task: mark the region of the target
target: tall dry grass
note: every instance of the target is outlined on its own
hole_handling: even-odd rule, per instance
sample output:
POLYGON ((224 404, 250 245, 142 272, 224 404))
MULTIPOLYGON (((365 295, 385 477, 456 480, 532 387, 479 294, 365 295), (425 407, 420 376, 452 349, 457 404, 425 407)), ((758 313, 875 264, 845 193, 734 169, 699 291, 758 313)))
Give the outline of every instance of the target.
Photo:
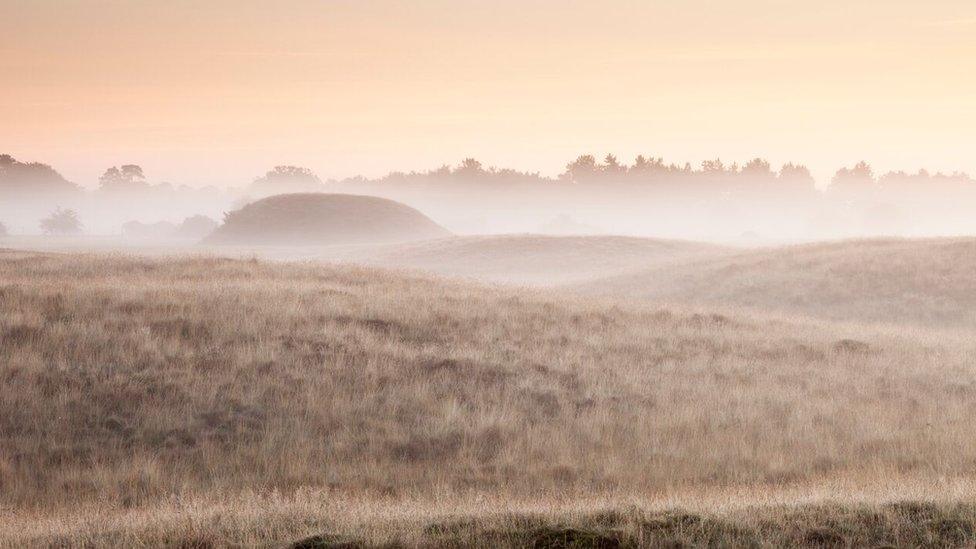
MULTIPOLYGON (((965 479, 976 465, 975 343, 949 334, 842 328, 758 317, 738 317, 443 282, 370 269, 206 258, 179 259, 3 252, 0 257, 0 505, 4 524, 47 524, 38 517, 67 517, 77 510, 131 517, 179 502, 236 501, 247 494, 293 501, 310 490, 336 502, 375 498, 396 502, 488 497, 496 501, 561 501, 568 497, 606 497, 618 502, 658 494, 736 486, 783 487, 842 479, 965 479)), ((0 539, 28 541, 163 540, 157 530, 139 537, 138 519, 118 538, 111 538, 113 521, 61 522, 57 540, 36 529, 0 528, 0 539)), ((350 529, 369 539, 381 539, 390 528, 375 524, 350 529)), ((287 531, 329 530, 329 520, 308 522, 287 531)), ((239 518, 221 515, 221 522, 262 515, 244 504, 239 518)))
POLYGON ((588 495, 570 498, 547 494, 527 499, 504 494, 461 495, 450 493, 428 493, 422 496, 352 497, 323 490, 300 490, 293 494, 243 494, 164 499, 146 507, 123 509, 95 505, 50 516, 19 514, 8 516, 0 533, 0 544, 51 546, 164 546, 200 548, 230 546, 354 547, 358 546, 399 547, 701 547, 957 547, 973 541, 976 530, 976 508, 971 501, 976 485, 972 480, 947 482, 928 478, 907 482, 866 484, 859 477, 783 488, 709 488, 653 497, 623 497, 615 495, 588 495))

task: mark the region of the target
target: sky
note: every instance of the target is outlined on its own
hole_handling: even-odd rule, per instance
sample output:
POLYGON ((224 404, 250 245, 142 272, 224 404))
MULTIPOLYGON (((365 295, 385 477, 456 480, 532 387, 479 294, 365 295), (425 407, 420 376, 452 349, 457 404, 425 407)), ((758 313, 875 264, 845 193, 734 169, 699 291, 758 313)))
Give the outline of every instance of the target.
POLYGON ((50 163, 75 182, 92 187, 105 167, 126 163, 142 164, 150 180, 195 185, 240 186, 278 163, 310 167, 325 179, 432 168, 473 156, 488 164, 556 175, 577 155, 614 153, 626 161, 641 153, 693 165, 709 157, 742 162, 757 156, 807 164, 821 180, 838 167, 866 159, 878 169, 976 171, 976 2, 956 0, 701 1, 446 0, 384 1, 0 0, 0 150, 23 160, 50 163))

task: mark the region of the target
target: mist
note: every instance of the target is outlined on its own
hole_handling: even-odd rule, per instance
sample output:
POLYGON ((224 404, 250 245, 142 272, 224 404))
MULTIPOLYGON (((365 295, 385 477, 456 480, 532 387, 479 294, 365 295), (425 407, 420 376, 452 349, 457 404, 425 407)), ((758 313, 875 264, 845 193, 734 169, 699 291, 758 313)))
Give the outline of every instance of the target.
POLYGON ((78 226, 46 231, 53 234, 124 239, 134 244, 149 240, 194 245, 222 222, 225 215, 261 198, 288 193, 335 193, 384 197, 417 209, 456 235, 529 234, 556 235, 611 235, 692 240, 722 243, 768 244, 862 237, 914 237, 959 235, 976 233, 976 182, 966 174, 921 171, 875 174, 866 162, 839 169, 829 181, 816 181, 804 166, 791 163, 775 168, 760 157, 737 164, 716 159, 697 165, 667 163, 661 158, 640 156, 628 164, 609 154, 601 160, 585 154, 568 163, 564 172, 555 177, 486 166, 471 158, 424 172, 394 172, 379 178, 357 177, 324 181, 306 167, 278 166, 237 187, 219 189, 215 187, 194 188, 155 181, 136 164, 109 167, 98 181, 84 187, 66 180, 53 167, 0 155, 0 220, 9 235, 41 235, 42 221, 58 209, 74 211, 78 226))

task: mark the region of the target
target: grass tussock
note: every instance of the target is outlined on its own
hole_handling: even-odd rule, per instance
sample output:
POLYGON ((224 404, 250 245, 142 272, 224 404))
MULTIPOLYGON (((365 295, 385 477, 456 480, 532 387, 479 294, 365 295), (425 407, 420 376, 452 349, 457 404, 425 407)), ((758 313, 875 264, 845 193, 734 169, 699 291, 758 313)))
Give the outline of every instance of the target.
MULTIPOLYGON (((484 511, 473 510, 475 530, 443 525, 425 514, 402 525, 395 506, 372 526, 356 526, 347 513, 297 512, 279 520, 257 506, 220 507, 207 498, 276 494, 287 500, 314 489, 341 503, 352 497, 430 500, 449 494, 490 494, 505 498, 556 497, 665 493, 690 487, 782 486, 843 476, 953 478, 969 475, 976 464, 973 345, 965 339, 851 329, 558 297, 552 294, 453 284, 370 269, 207 258, 168 259, 2 252, 0 256, 0 507, 6 525, 47 524, 47 528, 0 527, 0 538, 42 543, 169 544, 200 538, 200 545, 294 541, 302 535, 336 534, 375 543, 463 545, 490 531, 500 544, 520 545, 536 532, 555 529, 553 545, 593 534, 625 544, 657 544, 655 536, 694 544, 727 526, 748 544, 798 540, 787 519, 771 531, 747 517, 703 518, 692 527, 637 513, 600 528, 583 519, 564 522, 559 513, 513 528, 484 521, 484 511), (43 522, 83 508, 88 520, 43 522), (202 500, 210 506, 183 513, 180 502, 202 500), (398 531, 421 532, 396 541, 398 531)), ((939 507, 949 517, 969 517, 962 511, 939 507)), ((826 525, 852 541, 853 530, 826 525)))

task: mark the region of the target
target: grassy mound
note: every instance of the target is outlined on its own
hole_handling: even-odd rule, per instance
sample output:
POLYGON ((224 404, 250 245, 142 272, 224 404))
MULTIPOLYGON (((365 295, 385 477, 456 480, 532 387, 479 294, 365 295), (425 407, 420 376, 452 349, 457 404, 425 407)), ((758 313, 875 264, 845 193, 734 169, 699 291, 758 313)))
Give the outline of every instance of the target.
POLYGON ((391 200, 375 197, 354 195, 305 193, 278 195, 259 200, 227 215, 224 224, 218 228, 204 242, 208 244, 262 245, 329 245, 403 242, 443 237, 449 235, 447 231, 415 209, 391 200))

